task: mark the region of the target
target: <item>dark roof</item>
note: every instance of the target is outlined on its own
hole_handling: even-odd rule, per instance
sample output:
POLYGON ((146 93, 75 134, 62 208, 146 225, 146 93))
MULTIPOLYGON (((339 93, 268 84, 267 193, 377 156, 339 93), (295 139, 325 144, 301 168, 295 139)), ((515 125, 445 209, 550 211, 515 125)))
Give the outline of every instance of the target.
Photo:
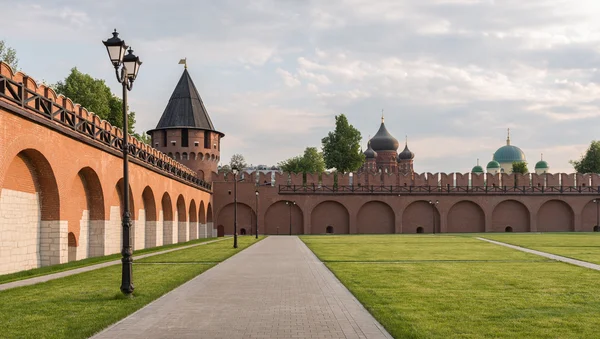
POLYGON ((376 158, 377 157, 377 153, 372 149, 370 141, 368 141, 368 147, 367 149, 364 153, 365 157, 368 159, 372 158, 376 158))
POLYGON ((378 131, 375 135, 370 141, 372 147, 374 151, 396 151, 399 146, 398 140, 393 137, 388 131, 385 126, 383 120, 378 131))
POLYGON ((398 155, 397 159, 399 160, 397 161, 404 160, 410 160, 414 159, 414 153, 409 150, 407 144, 405 144, 405 147, 403 151, 399 154, 398 155))
POLYGON ((176 128, 193 128, 205 130, 216 131, 213 125, 208 113, 196 88, 187 70, 185 69, 171 96, 167 105, 155 129, 176 128))

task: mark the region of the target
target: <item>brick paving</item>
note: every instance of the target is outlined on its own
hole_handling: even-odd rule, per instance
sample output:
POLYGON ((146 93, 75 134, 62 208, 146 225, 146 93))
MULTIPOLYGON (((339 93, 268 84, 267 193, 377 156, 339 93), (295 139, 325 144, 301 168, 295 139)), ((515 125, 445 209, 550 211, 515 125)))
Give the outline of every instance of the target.
MULTIPOLYGON (((26 286, 48 281, 72 275, 90 271, 118 264, 121 264, 121 259, 117 259, 110 261, 68 270, 56 273, 48 274, 36 277, 0 284, 0 291, 18 287, 26 286)), ((189 248, 203 245, 227 239, 227 238, 218 239, 199 243, 156 252, 140 255, 134 255, 134 261, 140 259, 153 256, 189 248)))
POLYGON ((93 337, 98 338, 231 338, 392 338, 312 252, 296 236, 271 236, 228 259, 93 337))
POLYGON ((595 264, 588 262, 574 259, 544 252, 530 249, 497 241, 492 240, 484 238, 478 237, 477 239, 499 245, 507 247, 528 253, 567 263, 595 270, 600 270, 600 265, 595 264))

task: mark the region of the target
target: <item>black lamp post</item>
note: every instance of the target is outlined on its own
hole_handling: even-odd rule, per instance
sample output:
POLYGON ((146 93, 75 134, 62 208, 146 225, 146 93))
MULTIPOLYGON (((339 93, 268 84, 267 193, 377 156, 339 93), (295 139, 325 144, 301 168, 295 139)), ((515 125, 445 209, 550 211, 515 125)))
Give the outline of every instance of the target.
POLYGON ((440 202, 437 200, 434 201, 430 200, 429 203, 431 205, 432 209, 432 213, 433 229, 433 233, 434 235, 436 231, 435 228, 436 228, 435 221, 435 206, 440 202))
POLYGON ((594 231, 600 231, 600 207, 599 205, 600 201, 599 199, 595 199, 592 201, 596 204, 597 216, 597 220, 596 225, 593 230, 594 231))
POLYGON ((292 206, 297 204, 294 202, 296 201, 286 201, 286 205, 289 205, 289 234, 291 237, 292 233, 292 206))
POLYGON ((259 192, 257 189, 255 192, 256 200, 255 200, 256 218, 256 224, 255 235, 255 239, 258 239, 258 202, 259 192))
POLYGON ((232 171, 234 175, 234 243, 233 248, 237 248, 238 247, 237 242, 237 176, 238 170, 237 166, 232 166, 232 171))
POLYGON ((141 62, 138 57, 133 54, 133 50, 130 47, 126 56, 125 53, 128 47, 123 40, 119 39, 116 28, 112 37, 103 42, 107 49, 111 62, 114 67, 117 80, 122 84, 123 102, 123 138, 122 142, 123 158, 123 205, 122 228, 122 281, 120 289, 125 295, 129 295, 134 292, 134 287, 132 279, 132 264, 131 227, 131 219, 129 209, 129 188, 128 165, 128 150, 129 150, 128 137, 127 92, 132 90, 133 83, 137 76, 141 62))

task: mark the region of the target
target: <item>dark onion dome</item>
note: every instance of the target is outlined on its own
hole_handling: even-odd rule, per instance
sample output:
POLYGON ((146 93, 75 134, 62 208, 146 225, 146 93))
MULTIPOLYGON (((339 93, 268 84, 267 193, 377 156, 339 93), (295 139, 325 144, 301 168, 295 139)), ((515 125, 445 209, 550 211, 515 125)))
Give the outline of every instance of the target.
POLYGON ((370 139, 368 142, 368 147, 364 154, 367 159, 372 159, 377 157, 377 153, 372 149, 370 139))
POLYGON ((491 169, 499 169, 501 167, 499 162, 495 161, 497 160, 493 160, 489 162, 486 167, 488 170, 491 169))
POLYGON ((536 170, 541 169, 545 169, 545 170, 549 169, 548 163, 547 162, 543 160, 543 153, 541 159, 541 160, 536 163, 535 168, 536 170))
POLYGON ((414 159, 414 153, 409 150, 406 142, 404 150, 399 154, 398 153, 397 161, 400 162, 400 160, 410 160, 414 159))
POLYGON ((480 174, 484 173, 484 172, 483 168, 479 165, 479 159, 477 159, 477 165, 473 167, 471 172, 473 173, 480 174))
POLYGON ((518 147, 510 145, 510 134, 508 134, 507 140, 507 144, 498 149, 494 154, 493 159, 498 162, 501 163, 526 162, 526 158, 524 152, 518 147))
POLYGON ((384 118, 382 116, 382 121, 379 130, 371 140, 371 146, 374 151, 396 151, 399 146, 398 140, 393 137, 388 131, 385 126, 384 122, 384 118))

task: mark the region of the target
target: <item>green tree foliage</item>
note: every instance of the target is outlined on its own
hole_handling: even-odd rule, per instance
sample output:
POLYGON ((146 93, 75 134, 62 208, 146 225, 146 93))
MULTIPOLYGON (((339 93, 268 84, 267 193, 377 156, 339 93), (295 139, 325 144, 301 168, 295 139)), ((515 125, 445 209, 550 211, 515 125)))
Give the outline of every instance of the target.
POLYGON ((522 161, 518 162, 513 162, 512 165, 512 173, 518 173, 525 174, 529 172, 527 167, 527 163, 522 161))
POLYGON ((220 166, 218 168, 218 173, 223 173, 227 174, 231 172, 231 168, 228 164, 224 164, 226 165, 220 166))
POLYGON ((574 160, 568 161, 574 168, 578 173, 600 173, 600 141, 593 140, 590 145, 585 154, 581 158, 580 160, 574 160))
POLYGON ((4 40, 0 40, 0 60, 10 65, 12 69, 16 71, 18 66, 18 60, 16 55, 16 51, 12 48, 6 45, 4 40))
POLYGON ((241 154, 233 154, 230 161, 230 168, 232 168, 237 167, 239 171, 240 171, 244 170, 247 166, 247 165, 244 158, 241 154))
POLYGON ((361 133, 355 128, 349 124, 347 119, 344 114, 335 117, 336 121, 336 127, 334 131, 330 132, 326 137, 322 139, 323 155, 327 168, 336 168, 337 171, 344 172, 354 171, 360 168, 364 162, 364 155, 360 150, 361 133))
POLYGON ((303 156, 298 156, 291 158, 279 163, 278 165, 284 172, 299 173, 321 173, 325 171, 325 162, 322 153, 318 152, 317 147, 307 147, 304 152, 303 156))
MULTIPOLYGON (((115 96, 103 80, 93 78, 89 75, 81 72, 76 68, 72 68, 70 74, 62 81, 57 82, 53 87, 59 93, 71 99, 74 103, 78 103, 101 118, 111 123, 111 125, 121 128, 123 127, 122 120, 122 99, 115 96)), ((129 112, 128 117, 128 132, 134 135, 135 116, 135 112, 129 112)))

